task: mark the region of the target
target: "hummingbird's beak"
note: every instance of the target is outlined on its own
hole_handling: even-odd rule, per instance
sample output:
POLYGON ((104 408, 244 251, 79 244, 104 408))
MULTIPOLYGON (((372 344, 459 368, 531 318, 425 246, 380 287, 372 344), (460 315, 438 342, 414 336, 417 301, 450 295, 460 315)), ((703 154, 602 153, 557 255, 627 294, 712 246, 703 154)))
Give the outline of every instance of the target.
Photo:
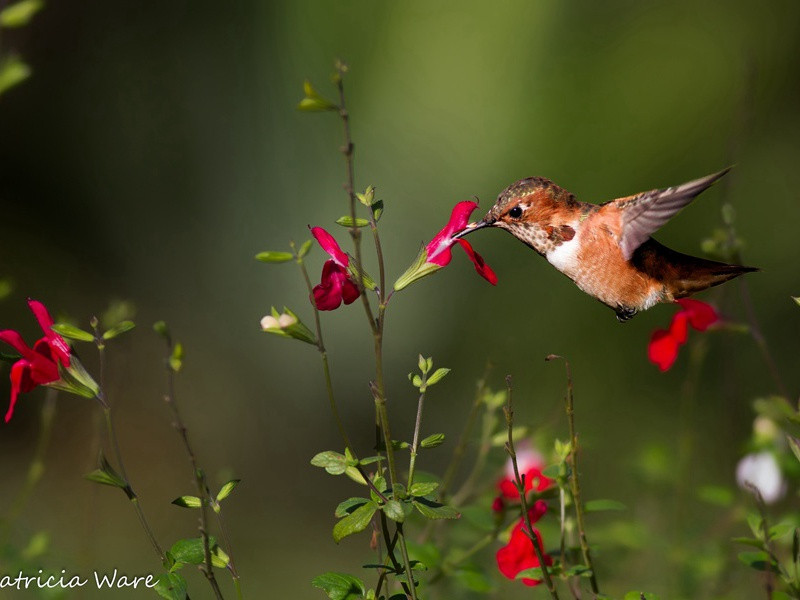
POLYGON ((453 236, 453 239, 459 239, 476 230, 492 226, 494 222, 490 222, 485 220, 486 219, 473 223, 469 223, 464 230, 453 236))

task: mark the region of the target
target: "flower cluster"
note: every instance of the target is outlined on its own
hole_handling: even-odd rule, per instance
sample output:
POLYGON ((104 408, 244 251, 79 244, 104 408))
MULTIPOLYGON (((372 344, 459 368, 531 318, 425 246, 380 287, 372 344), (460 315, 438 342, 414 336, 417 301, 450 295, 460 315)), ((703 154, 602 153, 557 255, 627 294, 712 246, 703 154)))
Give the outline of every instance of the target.
POLYGON ((29 299, 28 304, 43 332, 43 337, 36 341, 31 349, 16 330, 0 330, 0 340, 12 346, 22 357, 12 365, 10 373, 11 391, 9 408, 5 416, 5 422, 10 421, 19 394, 29 392, 38 386, 54 383, 60 379, 59 364, 66 369, 70 366, 70 347, 64 339, 52 329, 54 321, 44 305, 38 301, 29 299))
POLYGON ((668 371, 676 360, 680 347, 687 341, 689 325, 697 331, 704 331, 719 321, 719 317, 713 307, 701 301, 686 298, 675 301, 682 307, 673 317, 669 329, 659 329, 654 332, 648 347, 648 354, 650 361, 657 365, 661 371, 668 371))
MULTIPOLYGON (((508 543, 497 551, 496 558, 498 567, 501 573, 510 579, 515 579, 521 571, 541 566, 533 547, 533 543, 524 530, 524 519, 520 517, 511 532, 508 543)), ((545 466, 543 457, 531 447, 525 447, 517 452, 517 463, 520 474, 524 479, 524 490, 527 495, 530 491, 541 492, 548 488, 553 482, 541 473, 545 466)), ((520 504, 520 496, 515 481, 513 462, 509 459, 506 464, 504 477, 497 484, 500 493, 493 501, 492 510, 498 513, 504 511, 507 503, 520 504)), ((538 521, 547 511, 547 503, 539 499, 528 511, 528 516, 532 524, 538 521)), ((523 578, 522 582, 529 586, 535 586, 541 583, 540 579, 523 578)), ((543 547, 541 535, 535 528, 534 533, 537 538, 539 546, 543 547)), ((552 563, 551 556, 545 555, 545 562, 549 567, 552 563)))

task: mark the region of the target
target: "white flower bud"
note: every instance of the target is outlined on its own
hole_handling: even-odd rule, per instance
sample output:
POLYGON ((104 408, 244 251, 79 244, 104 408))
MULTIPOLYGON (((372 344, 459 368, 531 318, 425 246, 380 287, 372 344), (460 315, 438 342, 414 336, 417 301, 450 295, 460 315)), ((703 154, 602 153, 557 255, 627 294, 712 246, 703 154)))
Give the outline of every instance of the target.
POLYGON ((771 452, 764 451, 747 455, 739 461, 736 470, 736 479, 739 486, 746 490, 746 484, 753 486, 759 491, 765 503, 771 504, 779 500, 785 495, 787 486, 783 478, 777 461, 771 452))

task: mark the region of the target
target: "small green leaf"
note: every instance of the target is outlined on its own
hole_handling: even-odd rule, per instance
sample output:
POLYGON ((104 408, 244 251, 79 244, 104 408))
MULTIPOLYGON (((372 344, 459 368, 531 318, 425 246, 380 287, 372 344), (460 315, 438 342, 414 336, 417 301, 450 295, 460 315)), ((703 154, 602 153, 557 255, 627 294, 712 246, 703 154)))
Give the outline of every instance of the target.
POLYGON ((763 541, 757 539, 745 537, 736 537, 731 540, 736 543, 747 545, 758 548, 763 550, 765 549, 765 545, 763 541))
POLYGON ((793 296, 791 297, 798 306, 800 306, 800 297, 797 297, 793 296))
POLYGON ((354 466, 348 466, 345 470, 345 474, 352 480, 357 483, 361 485, 367 485, 366 481, 359 470, 354 466))
POLYGON ((304 90, 305 96, 298 105, 298 109, 304 111, 321 111, 338 110, 339 107, 335 104, 324 98, 315 90, 310 82, 307 79, 304 83, 304 90))
POLYGON ((585 565, 579 564, 571 567, 565 570, 564 574, 568 576, 590 577, 593 571, 585 565))
POLYGON ((361 203, 367 207, 372 206, 374 199, 374 194, 375 190, 374 186, 370 185, 366 189, 364 193, 356 193, 356 196, 361 203))
POLYGON ((792 452, 799 462, 800 460, 800 439, 797 438, 791 435, 786 435, 787 439, 792 452))
POLYGON ((344 473, 348 465, 346 457, 340 453, 332 451, 326 451, 316 454, 311 460, 311 465, 323 468, 330 474, 337 475, 344 473))
POLYGON ((789 522, 781 522, 769 528, 768 534, 769 534, 769 540, 781 538, 786 536, 794 531, 794 525, 789 522))
POLYGON ((420 376, 416 374, 409 374, 409 377, 411 381, 413 386, 417 388, 421 388, 423 382, 420 376))
MULTIPOLYGON (((503 447, 508 440, 508 432, 504 430, 494 435, 491 439, 492 446, 497 447, 503 447)), ((516 440, 524 438, 527 434, 528 430, 527 426, 513 427, 513 439, 516 440)))
POLYGON ((65 323, 56 323, 50 328, 55 332, 64 337, 72 340, 86 342, 93 342, 95 339, 93 334, 72 325, 65 323))
POLYGON ((234 479, 225 483, 221 488, 216 497, 216 501, 219 502, 228 497, 230 494, 240 482, 240 479, 234 479))
POLYGON ((166 339, 170 339, 170 333, 167 324, 162 320, 153 323, 153 330, 159 335, 166 339))
POLYGON ((766 552, 760 551, 758 552, 743 552, 738 555, 740 561, 754 569, 760 571, 772 571, 777 572, 777 565, 774 563, 766 552))
POLYGON ((344 538, 350 535, 361 532, 368 526, 373 515, 378 510, 378 506, 374 501, 369 501, 352 512, 337 522, 333 529, 333 539, 337 544, 344 538))
POLYGON ((542 580, 543 576, 541 567, 533 567, 520 571, 515 577, 515 579, 520 579, 524 578, 527 579, 542 580))
POLYGON ((384 204, 383 200, 378 200, 371 205, 373 216, 373 220, 377 223, 380 219, 384 211, 384 204))
POLYGON ((413 503, 414 507, 424 516, 429 519, 456 519, 460 518, 460 514, 455 508, 422 498, 414 498, 413 503))
POLYGON ((405 518, 405 513, 402 505, 399 501, 395 500, 390 500, 381 508, 387 517, 399 523, 403 522, 405 518))
POLYGON ((184 357, 184 352, 182 344, 178 341, 174 346, 171 355, 169 359, 169 366, 172 371, 176 373, 181 370, 184 357))
POLYGON ((154 589, 161 597, 167 600, 185 600, 187 596, 187 583, 183 577, 177 573, 163 573, 159 577, 156 585, 154 589))
POLYGON ((439 487, 439 483, 435 482, 420 482, 412 484, 409 490, 409 494, 412 496, 425 496, 432 493, 439 487))
POLYGON ((184 495, 186 496, 181 496, 172 501, 174 505, 187 508, 198 508, 202 507, 202 502, 199 497, 188 495, 184 495))
POLYGON ((306 240, 300 247, 297 254, 300 259, 304 258, 309 252, 313 246, 313 240, 306 240))
POLYGON ((335 511, 335 516, 338 518, 342 518, 350 514, 359 507, 369 502, 369 499, 360 497, 352 497, 339 503, 335 511))
MULTIPOLYGON (((343 216, 334 221, 340 225, 349 228, 353 226, 353 219, 349 216, 343 216)), ((355 222, 355 226, 359 228, 364 227, 369 225, 369 220, 361 218, 356 218, 355 222)))
POLYGON ((331 600, 358 600, 364 597, 366 590, 364 583, 358 578, 346 574, 329 572, 316 577, 312 581, 313 586, 323 590, 331 600))
POLYGON ((19 58, 13 55, 8 57, 4 60, 0 57, 0 94, 1 94, 28 78, 31 74, 30 68, 19 58))
POLYGON ((631 591, 626 593, 623 600, 659 600, 659 597, 657 595, 650 593, 638 591, 631 591))
POLYGON ((7 28, 15 28, 27 25, 35 14, 44 7, 44 3, 40 0, 21 0, 3 9, 0 13, 0 25, 7 28))
POLYGON ((584 506, 586 512, 613 511, 619 511, 628 509, 624 504, 615 500, 607 499, 600 499, 596 500, 587 501, 584 506))
MULTIPOLYGON (((202 564, 205 560, 205 550, 202 538, 189 538, 180 540, 174 543, 170 549, 170 553, 175 560, 175 564, 172 569, 174 571, 186 564, 192 564, 197 565, 202 564)), ((208 544, 211 550, 216 546, 216 542, 214 538, 209 536, 208 544)))
POLYGON ((445 439, 445 434, 441 433, 437 433, 426 437, 420 442, 420 446, 427 449, 434 448, 444 443, 445 439))
POLYGON ((427 381, 427 385, 430 386, 435 384, 445 377, 451 370, 447 368, 439 368, 429 377, 427 381))
POLYGON ((288 252, 270 251, 264 251, 255 255, 256 260, 267 263, 282 263, 290 261, 294 259, 294 255, 288 252))
POLYGON ((106 331, 103 335, 103 340, 109 340, 114 338, 122 334, 135 328, 135 322, 128 320, 119 323, 115 326, 106 331))
POLYGON ((213 567, 222 568, 227 568, 230 562, 230 558, 217 544, 210 549, 211 561, 213 567))
POLYGON ((118 474, 114 468, 110 464, 101 451, 99 459, 100 467, 86 475, 85 478, 96 483, 119 488, 123 490, 129 498, 133 497, 132 490, 122 476, 118 474))
POLYGON ((47 552, 50 540, 49 535, 46 531, 41 531, 34 534, 29 541, 27 545, 21 552, 22 558, 28 561, 38 558, 47 552))

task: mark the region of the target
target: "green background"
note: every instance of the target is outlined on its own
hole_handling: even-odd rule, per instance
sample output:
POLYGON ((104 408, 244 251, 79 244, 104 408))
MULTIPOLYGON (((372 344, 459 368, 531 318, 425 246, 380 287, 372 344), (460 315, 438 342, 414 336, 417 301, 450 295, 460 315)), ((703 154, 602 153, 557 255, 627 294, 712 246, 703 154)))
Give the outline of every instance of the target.
MULTIPOLYGON (((357 573, 370 556, 365 535, 332 544, 334 504, 358 490, 308 465, 313 453, 341 445, 328 412, 318 357, 312 347, 260 333, 258 322, 271 305, 288 306, 312 324, 302 280, 293 265, 260 265, 252 255, 308 239, 307 224, 327 226, 345 244, 346 232, 331 222, 346 212, 340 125, 333 115, 296 112, 306 77, 326 96, 334 57, 352 66, 346 82, 356 153, 357 187, 373 184, 387 207, 381 225, 389 277, 393 280, 446 221, 453 203, 478 195, 482 211, 511 182, 534 174, 549 177, 584 201, 598 202, 696 178, 735 163, 735 171, 657 233, 658 240, 682 252, 700 255, 700 242, 719 226, 722 195, 734 205, 746 262, 764 269, 746 280, 761 326, 792 393, 797 388, 798 285, 800 3, 774 0, 762 2, 458 2, 52 2, 26 29, 3 34, 2 50, 17 50, 33 68, 33 78, 0 97, 0 275, 13 279, 15 293, 0 304, 0 324, 35 340, 38 332, 23 299, 33 297, 82 324, 118 297, 136 303, 138 330, 110 346, 109 389, 129 473, 162 544, 194 533, 196 515, 168 504, 192 489, 191 475, 163 399, 162 347, 149 324, 164 318, 187 351, 177 395, 200 458, 214 482, 234 476, 244 479, 226 506, 246 598, 319 598, 308 580, 327 569, 357 573)), ((722 514, 691 495, 697 484, 732 485, 735 465, 751 430, 751 399, 777 391, 751 338, 728 332, 707 334, 709 353, 692 402, 680 402, 687 377, 688 351, 666 375, 647 361, 650 332, 669 323, 673 308, 658 306, 625 325, 509 235, 488 230, 470 240, 500 277, 496 288, 477 277, 459 249, 448 268, 396 295, 388 312, 386 338, 389 407, 395 435, 410 438, 417 398, 406 377, 420 352, 454 371, 429 396, 424 432, 445 431, 450 443, 422 458, 422 470, 441 471, 466 414, 475 382, 488 358, 495 363, 493 386, 508 372, 515 377, 518 419, 565 437, 563 366, 543 363, 549 352, 568 356, 573 366, 586 498, 616 498, 630 508, 614 520, 652 530, 597 552, 599 582, 613 595, 641 587, 671 598, 684 597, 702 575, 675 576, 680 554, 712 547, 733 562, 724 597, 749 598, 760 588, 758 577, 735 563, 734 528, 715 533, 707 526, 722 514), (692 444, 680 486, 691 491, 678 511, 668 479, 677 473, 680 440, 692 444)), ((158 566, 123 495, 81 479, 95 464, 97 406, 85 399, 61 395, 46 475, 17 525, 15 544, 34 531, 49 530, 52 548, 41 566, 81 573, 116 567, 130 574, 155 571, 158 566)), ((358 305, 323 315, 341 410, 357 446, 367 451, 372 443, 371 340, 358 305)), ((42 390, 24 396, 0 437, 0 474, 6 506, 24 477, 38 429, 42 390)), ((746 320, 740 281, 701 297, 716 300, 731 322, 746 320)), ((542 596, 493 574, 496 598, 542 596)), ((208 597, 200 575, 188 574, 193 597, 208 597)), ((308 264, 315 280, 325 256, 315 247, 308 264)), ((80 350, 90 371, 97 363, 89 349, 80 350)), ((0 396, 8 390, 4 365, 0 396)))

